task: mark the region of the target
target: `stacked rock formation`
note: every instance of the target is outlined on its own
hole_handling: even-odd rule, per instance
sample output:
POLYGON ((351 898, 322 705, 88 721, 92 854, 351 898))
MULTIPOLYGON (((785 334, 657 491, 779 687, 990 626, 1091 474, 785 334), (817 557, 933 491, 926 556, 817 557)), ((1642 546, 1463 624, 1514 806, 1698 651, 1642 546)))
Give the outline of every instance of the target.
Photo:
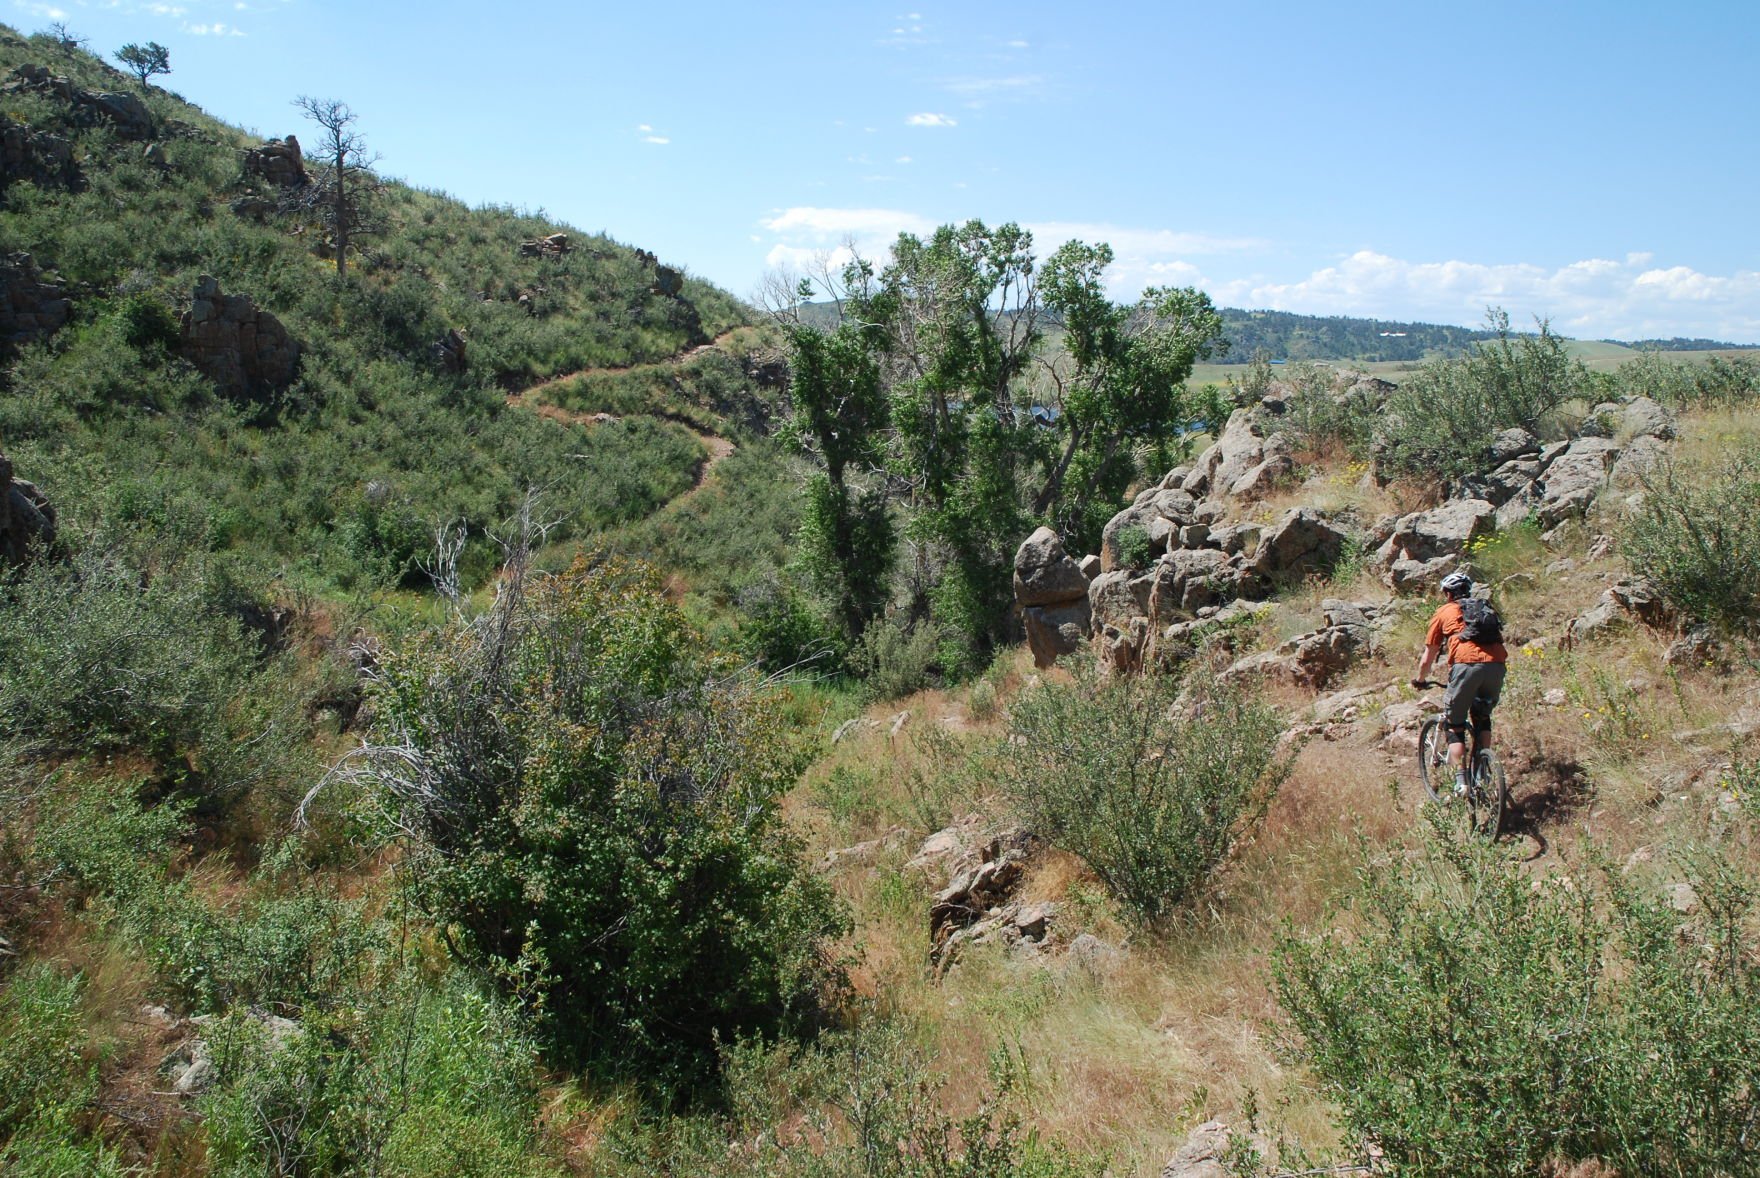
POLYGON ((29 253, 18 253, 6 257, 0 264, 0 343, 25 343, 53 334, 67 322, 72 307, 61 286, 42 276, 29 253))
POLYGON ((182 354, 213 381, 224 395, 241 396, 282 389, 293 381, 301 349, 274 315, 257 308, 248 295, 223 295, 216 279, 205 275, 198 279, 190 309, 181 316, 182 354))
POLYGON ((53 545, 56 535, 56 511, 33 483, 15 478, 12 462, 0 453, 0 565, 19 565, 53 545))

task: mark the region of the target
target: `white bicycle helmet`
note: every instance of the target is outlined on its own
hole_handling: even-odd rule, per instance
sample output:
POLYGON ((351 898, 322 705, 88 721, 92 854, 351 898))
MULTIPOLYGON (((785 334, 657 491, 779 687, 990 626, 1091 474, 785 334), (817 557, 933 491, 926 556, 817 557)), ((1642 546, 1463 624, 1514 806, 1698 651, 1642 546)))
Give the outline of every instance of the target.
POLYGON ((1466 572, 1457 571, 1449 574, 1442 579, 1439 585, 1442 591, 1453 596, 1462 596, 1468 594, 1473 590, 1474 581, 1466 572))

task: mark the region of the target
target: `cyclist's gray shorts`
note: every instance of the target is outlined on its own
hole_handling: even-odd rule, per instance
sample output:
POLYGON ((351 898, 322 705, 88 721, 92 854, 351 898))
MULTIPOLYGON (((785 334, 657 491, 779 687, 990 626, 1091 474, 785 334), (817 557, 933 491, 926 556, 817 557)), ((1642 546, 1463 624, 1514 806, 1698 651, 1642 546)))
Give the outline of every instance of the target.
POLYGON ((1499 662, 1486 663, 1457 664, 1452 667, 1444 699, 1445 724, 1452 732, 1464 732, 1470 713, 1475 731, 1486 732, 1491 729, 1491 712, 1499 700, 1506 673, 1506 664, 1499 662))

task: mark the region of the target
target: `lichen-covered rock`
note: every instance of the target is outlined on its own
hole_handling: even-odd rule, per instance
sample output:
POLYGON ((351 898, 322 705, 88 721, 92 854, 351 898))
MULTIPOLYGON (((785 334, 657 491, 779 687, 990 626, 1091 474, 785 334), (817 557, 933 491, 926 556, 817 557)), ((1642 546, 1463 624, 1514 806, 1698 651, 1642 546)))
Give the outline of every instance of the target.
POLYGON ((1411 514, 1401 518, 1377 553, 1377 561, 1387 568, 1386 583, 1397 591, 1428 584, 1457 566, 1468 544, 1495 529, 1497 508, 1486 499, 1454 500, 1430 511, 1411 514))
POLYGON ((1327 570, 1336 562, 1350 536, 1350 531, 1313 507, 1291 508, 1261 539, 1248 566, 1253 573, 1271 580, 1283 580, 1327 570))
POLYGON ((1607 483, 1622 448, 1609 438, 1586 436, 1573 439, 1563 451, 1551 460, 1534 484, 1530 512, 1545 528, 1584 515, 1607 483))
POLYGON ((1294 465, 1291 447, 1286 437, 1277 431, 1267 434, 1260 415, 1245 408, 1233 413, 1215 442, 1201 454, 1182 484, 1186 491, 1215 498, 1257 498, 1269 493, 1277 483, 1293 473, 1294 465))

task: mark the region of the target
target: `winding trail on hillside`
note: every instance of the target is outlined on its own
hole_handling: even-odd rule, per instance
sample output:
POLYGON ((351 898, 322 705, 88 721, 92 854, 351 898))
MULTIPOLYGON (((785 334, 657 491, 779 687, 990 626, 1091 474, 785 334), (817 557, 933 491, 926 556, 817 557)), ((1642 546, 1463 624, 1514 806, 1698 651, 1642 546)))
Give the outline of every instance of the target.
MULTIPOLYGON (((552 421, 591 430, 618 418, 608 413, 573 410, 542 398, 545 391, 585 377, 673 367, 707 351, 721 348, 738 331, 737 327, 726 330, 711 341, 684 350, 665 360, 625 366, 605 366, 583 369, 547 380, 506 396, 507 406, 527 410, 552 421)), ((676 412, 655 408, 647 413, 629 415, 657 417, 683 427, 703 446, 706 457, 698 468, 693 484, 688 490, 666 503, 660 510, 676 510, 703 491, 714 469, 734 453, 737 447, 730 439, 704 429, 697 423, 676 412)))

